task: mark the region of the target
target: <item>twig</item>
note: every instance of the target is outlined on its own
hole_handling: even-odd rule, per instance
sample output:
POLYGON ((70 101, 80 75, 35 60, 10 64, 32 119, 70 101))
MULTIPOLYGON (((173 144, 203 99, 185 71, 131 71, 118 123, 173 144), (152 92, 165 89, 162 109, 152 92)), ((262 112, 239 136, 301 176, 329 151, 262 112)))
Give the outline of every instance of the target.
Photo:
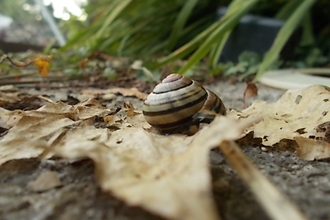
POLYGON ((34 71, 34 72, 22 74, 20 75, 12 75, 0 76, 0 80, 9 79, 14 79, 18 77, 22 78, 28 76, 37 75, 37 72, 34 71))
POLYGON ((36 97, 38 97, 38 98, 47 102, 51 103, 55 103, 56 102, 48 98, 41 95, 40 95, 36 97))
POLYGON ((246 184, 251 190, 260 204, 265 210, 268 214, 273 220, 307 220, 307 217, 287 198, 279 191, 276 187, 251 161, 248 157, 244 154, 236 143, 232 141, 224 141, 219 147, 219 148, 246 184))
POLYGON ((20 62, 11 60, 11 58, 6 54, 5 54, 1 56, 0 59, 0 63, 1 63, 6 59, 13 65, 17 67, 24 67, 28 66, 35 61, 31 60, 27 60, 26 62, 20 62))
POLYGON ((1 56, 0 58, 0 62, 1 64, 4 60, 5 58, 6 60, 8 56, 9 55, 5 54, 1 56))

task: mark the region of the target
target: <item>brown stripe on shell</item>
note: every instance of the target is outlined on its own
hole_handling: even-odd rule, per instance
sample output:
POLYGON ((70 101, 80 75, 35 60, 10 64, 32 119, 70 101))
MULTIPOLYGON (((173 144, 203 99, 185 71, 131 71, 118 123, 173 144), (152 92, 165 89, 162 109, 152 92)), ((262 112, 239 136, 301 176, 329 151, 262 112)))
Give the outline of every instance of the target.
POLYGON ((211 91, 207 89, 205 89, 208 95, 208 97, 204 104, 204 105, 201 111, 205 110, 213 112, 224 115, 226 115, 226 110, 224 105, 222 101, 216 94, 211 91))
MULTIPOLYGON (((149 106, 150 106, 151 109, 153 106, 159 106, 167 104, 173 102, 181 100, 184 100, 190 97, 193 97, 193 95, 197 98, 207 93, 206 92, 202 87, 197 87, 193 85, 192 85, 182 89, 165 93, 157 94, 151 93, 144 102, 144 105, 149 106)), ((181 104, 177 102, 176 103, 178 104, 174 104, 174 106, 179 105, 181 104)))
MULTIPOLYGON (((186 104, 171 108, 164 110, 157 111, 153 111, 147 112, 149 111, 143 111, 143 114, 148 116, 152 116, 168 114, 174 113, 183 109, 185 109, 193 106, 199 103, 202 103, 199 108, 198 111, 202 106, 203 104, 205 99, 207 96, 207 93, 200 97, 200 98, 190 102, 186 103, 186 104)), ((176 100, 175 102, 177 102, 176 100)))
POLYGON ((225 106, 221 100, 222 99, 218 99, 220 100, 220 106, 219 104, 220 110, 218 112, 219 114, 226 115, 226 110, 225 106))
POLYGON ((208 97, 203 106, 202 109, 193 116, 193 120, 197 122, 210 123, 212 122, 217 114, 226 115, 226 109, 223 103, 219 97, 211 91, 207 89, 205 89, 208 95, 208 97))
MULTIPOLYGON (((183 78, 184 76, 177 74, 173 73, 169 75, 162 80, 162 83, 167 83, 179 80, 183 78)), ((189 77, 188 79, 190 80, 189 77)))
POLYGON ((172 74, 167 77, 159 84, 153 89, 153 93, 156 94, 166 93, 167 92, 174 91, 193 85, 202 87, 199 83, 188 78, 187 77, 176 74, 172 74))
POLYGON ((178 121, 171 123, 162 124, 156 125, 152 125, 151 123, 151 125, 160 130, 166 131, 167 130, 179 127, 187 124, 191 121, 191 117, 187 117, 187 118, 182 119, 178 121))
POLYGON ((162 84, 162 88, 161 89, 159 88, 154 88, 156 89, 152 92, 155 94, 160 94, 169 92, 176 91, 189 86, 193 84, 195 82, 191 80, 188 81, 183 83, 176 83, 176 85, 172 84, 167 86, 164 84, 162 84))
MULTIPOLYGON (((147 112, 153 111, 160 111, 165 109, 174 108, 183 104, 177 101, 181 101, 188 102, 192 100, 197 99, 206 94, 206 92, 204 88, 198 84, 194 83, 184 88, 174 91, 169 91, 171 92, 157 94, 153 93, 149 94, 146 100, 144 101, 143 110, 147 112)), ((159 88, 163 86, 162 82, 159 86, 159 88)))
POLYGON ((193 115, 202 107, 203 103, 204 102, 200 102, 193 106, 192 107, 183 109, 174 113, 165 114, 152 116, 144 115, 145 118, 148 123, 156 127, 159 126, 160 126, 163 124, 171 124, 184 119, 185 118, 192 118, 193 115))

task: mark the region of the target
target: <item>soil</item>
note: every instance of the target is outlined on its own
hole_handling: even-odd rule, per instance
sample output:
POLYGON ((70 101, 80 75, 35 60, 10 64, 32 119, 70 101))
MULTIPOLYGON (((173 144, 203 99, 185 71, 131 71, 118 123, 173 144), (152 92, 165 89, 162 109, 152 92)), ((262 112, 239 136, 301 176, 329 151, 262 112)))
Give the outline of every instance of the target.
MULTIPOLYGON (((131 207, 100 189, 95 181, 93 163, 88 160, 69 162, 60 158, 42 161, 35 158, 10 161, 0 167, 0 219, 6 220, 29 219, 47 220, 54 219, 88 219, 137 220, 141 219, 148 220, 163 219, 138 207, 131 207), (33 180, 42 172, 47 170, 56 171, 61 179, 61 185, 55 188, 40 192, 35 192, 28 187, 28 183, 33 180)), ((288 197, 312 220, 330 220, 330 177, 329 166, 330 160, 316 161, 306 161, 296 157, 295 152, 279 151, 275 149, 249 146, 242 146, 243 150, 251 159, 274 183, 288 197)), ((213 179, 213 191, 218 210, 223 220, 266 220, 270 219, 257 202, 249 190, 243 183, 221 153, 217 150, 211 150, 210 155, 210 169, 213 179)), ((240 83, 219 82, 208 86, 221 97, 228 108, 242 109, 245 84, 240 83)), ((53 100, 67 100, 72 97, 80 100, 87 97, 80 94, 78 90, 70 88, 70 96, 68 97, 69 89, 25 89, 30 93, 47 96, 53 100)), ((276 101, 281 95, 283 91, 259 85, 259 94, 257 98, 272 102, 276 101)), ((138 99, 120 96, 114 96, 112 100, 107 103, 108 107, 119 106, 125 102, 131 102, 137 109, 141 109, 142 102, 138 99)))

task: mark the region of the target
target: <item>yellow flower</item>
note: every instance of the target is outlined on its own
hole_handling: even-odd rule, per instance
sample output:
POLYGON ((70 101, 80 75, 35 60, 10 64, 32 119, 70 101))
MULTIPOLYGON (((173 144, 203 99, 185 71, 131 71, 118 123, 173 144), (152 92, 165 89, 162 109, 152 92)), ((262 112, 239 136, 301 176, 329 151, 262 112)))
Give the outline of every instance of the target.
POLYGON ((48 76, 48 71, 50 63, 50 59, 51 60, 54 58, 51 56, 46 56, 42 57, 38 57, 34 60, 34 64, 37 69, 38 69, 39 73, 42 77, 44 77, 48 76))

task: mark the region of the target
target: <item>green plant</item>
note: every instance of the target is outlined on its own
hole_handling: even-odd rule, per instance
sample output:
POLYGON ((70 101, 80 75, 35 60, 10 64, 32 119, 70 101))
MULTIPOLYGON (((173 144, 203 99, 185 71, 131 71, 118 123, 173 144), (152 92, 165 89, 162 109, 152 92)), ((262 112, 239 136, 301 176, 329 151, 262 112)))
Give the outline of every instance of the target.
MULTIPOLYGON (((196 64, 209 53, 210 65, 214 67, 218 60, 225 42, 234 26, 238 23, 239 19, 251 9, 259 0, 252 0, 248 1, 240 0, 234 0, 229 7, 227 14, 191 41, 168 56, 160 61, 159 64, 163 65, 176 59, 181 59, 194 50, 196 51, 190 56, 188 61, 179 71, 179 73, 184 74, 189 69, 196 64)), ((306 0, 302 1, 298 0, 294 0, 288 2, 279 13, 278 17, 287 18, 287 21, 278 34, 274 43, 270 49, 266 54, 259 68, 256 76, 256 80, 276 61, 281 50, 292 33, 303 20, 303 15, 307 14, 309 10, 316 0, 306 0)), ((305 35, 305 38, 310 37, 311 39, 311 35, 305 35)))
POLYGON ((259 68, 255 79, 258 80, 261 76, 277 59, 281 50, 287 41, 290 36, 297 27, 302 21, 304 17, 304 15, 308 14, 309 10, 316 0, 306 0, 302 1, 298 0, 293 0, 286 5, 281 12, 284 14, 283 17, 287 17, 286 23, 281 29, 278 34, 272 46, 269 50, 265 55, 263 60, 259 68))
POLYGON ((215 60, 218 60, 223 46, 229 34, 233 28, 239 21, 239 19, 251 9, 259 0, 251 0, 247 1, 243 0, 234 0, 229 7, 228 12, 223 17, 197 36, 192 40, 182 47, 175 51, 165 58, 159 61, 159 65, 163 65, 176 59, 182 59, 188 54, 196 50, 191 56, 188 61, 179 71, 180 74, 184 74, 188 70, 211 52, 212 56, 210 59, 213 60, 212 64, 215 64, 215 60))
POLYGON ((128 56, 140 59, 149 57, 149 56, 162 53, 165 54, 187 42, 212 23, 215 18, 215 12, 216 7, 212 7, 213 1, 209 0, 204 1, 192 0, 171 0, 167 1, 149 0, 141 0, 137 1, 129 0, 114 0, 108 1, 102 0, 98 0, 86 7, 86 11, 89 16, 85 23, 81 23, 76 20, 70 22, 68 27, 70 38, 69 42, 64 49, 71 48, 75 46, 82 46, 87 47, 90 51, 97 50, 101 50, 119 56, 128 56), (208 9, 213 11, 207 14, 208 9))
POLYGON ((40 15, 40 14, 36 8, 37 7, 33 7, 35 4, 34 0, 17 0, 15 1, 1 1, 1 13, 10 17, 16 22, 21 24, 32 23, 36 23, 41 21, 36 20, 36 15, 40 15))
MULTIPOLYGON (((317 40, 314 35, 312 13, 312 6, 318 1, 314 0, 231 0, 227 12, 220 20, 215 20, 215 10, 218 3, 210 0, 203 1, 193 0, 171 0, 167 1, 147 0, 134 1, 130 0, 95 0, 85 9, 89 16, 87 22, 76 25, 77 21, 72 22, 71 39, 65 48, 83 45, 88 51, 101 50, 114 55, 131 57, 145 60, 147 66, 151 69, 158 69, 177 60, 188 59, 179 70, 179 74, 185 74, 205 58, 210 69, 219 69, 219 57, 232 30, 238 23, 241 17, 252 11, 261 14, 265 12, 286 21, 284 25, 279 32, 272 46, 262 59, 260 65, 253 65, 253 70, 238 71, 247 75, 257 72, 255 81, 278 60, 280 52, 293 32, 300 26, 303 32, 300 46, 309 47, 315 46, 317 40), (148 66, 148 62, 153 64, 148 66)), ((309 59, 301 58, 307 62, 315 64, 320 63, 315 56, 309 59)), ((247 68, 245 64, 240 63, 232 66, 238 69, 247 68)), ((323 49, 321 54, 327 53, 323 49)), ((328 4, 325 0, 322 4, 328 4)), ((322 57, 319 53, 316 57, 322 57)))
POLYGON ((240 75, 240 79, 244 78, 250 75, 252 75, 256 73, 259 67, 261 60, 260 56, 256 53, 247 51, 244 51, 238 58, 238 62, 235 66, 232 62, 228 62, 223 69, 224 75, 230 75, 239 73, 240 75))

